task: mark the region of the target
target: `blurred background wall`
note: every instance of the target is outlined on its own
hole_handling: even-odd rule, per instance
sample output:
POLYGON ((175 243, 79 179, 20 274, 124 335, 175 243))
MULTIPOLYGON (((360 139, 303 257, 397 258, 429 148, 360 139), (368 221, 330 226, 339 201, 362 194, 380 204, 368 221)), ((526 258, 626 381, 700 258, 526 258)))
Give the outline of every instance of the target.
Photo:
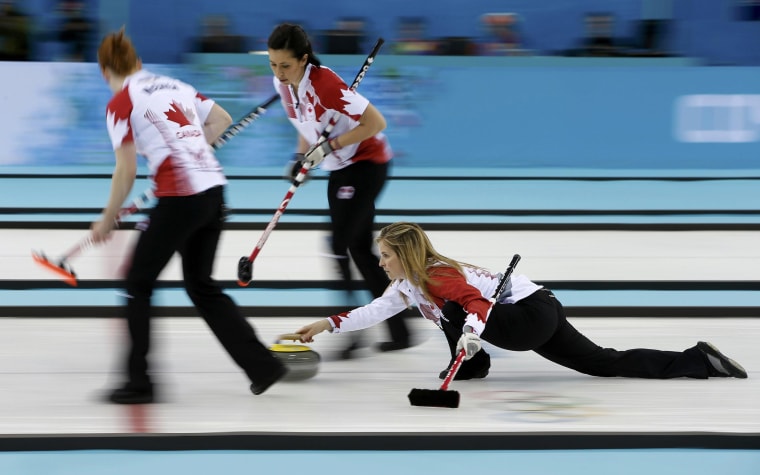
MULTIPOLYGON (((669 169, 677 170, 758 169, 760 158, 760 67, 694 66, 683 58, 513 58, 380 55, 360 88, 384 113, 397 167, 512 169, 536 170, 559 169, 607 169, 617 176, 622 170, 669 169)), ((0 164, 42 167, 77 165, 112 165, 113 157, 104 124, 104 109, 111 95, 94 62, 16 62, 3 64, 0 90, 15 92, 0 96, 0 142, 4 143, 0 164)), ((186 64, 148 64, 149 69, 185 79, 239 118, 274 93, 267 55, 188 54, 186 64)), ((275 167, 278 173, 294 149, 297 137, 280 104, 276 102, 261 120, 231 141, 217 154, 225 167, 275 167)), ((325 55, 321 58, 349 82, 357 73, 362 55, 325 55)))
MULTIPOLYGON (((528 0, 439 0, 434 4, 396 0, 368 2, 332 0, 328 6, 303 0, 227 0, 221 3, 204 0, 0 0, 1 91, 13 91, 0 96, 1 164, 29 166, 80 165, 111 165, 112 159, 101 114, 110 96, 96 67, 94 50, 103 34, 125 26, 149 68, 185 79, 239 117, 273 93, 270 68, 264 51, 266 38, 275 24, 284 21, 300 22, 308 31, 322 60, 349 81, 376 39, 382 35, 387 42, 361 89, 387 116, 397 166, 550 169, 588 168, 621 170, 660 169, 756 169, 760 153, 760 0, 555 0, 547 3, 528 0)), ((219 155, 225 167, 281 166, 292 150, 296 135, 277 104, 266 119, 235 139, 219 155)))

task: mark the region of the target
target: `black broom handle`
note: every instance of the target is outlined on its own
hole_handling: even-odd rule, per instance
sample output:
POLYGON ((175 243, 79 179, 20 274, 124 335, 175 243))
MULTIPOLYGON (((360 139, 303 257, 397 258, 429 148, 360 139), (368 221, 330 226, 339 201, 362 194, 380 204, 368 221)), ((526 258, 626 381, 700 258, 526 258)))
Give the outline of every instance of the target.
MULTIPOLYGON (((499 282, 491 299, 495 301, 504 289, 511 276, 514 269, 521 258, 520 254, 515 254, 509 264, 505 272, 499 282)), ((460 354, 465 351, 462 349, 459 356, 456 359, 452 365, 441 387, 441 391, 446 391, 449 385, 459 368, 464 357, 460 354)))
POLYGON ((492 298, 493 300, 497 299, 502 292, 506 286, 509 280, 514 269, 522 257, 518 254, 514 254, 514 255, 507 268, 504 274, 499 282, 495 291, 492 298))

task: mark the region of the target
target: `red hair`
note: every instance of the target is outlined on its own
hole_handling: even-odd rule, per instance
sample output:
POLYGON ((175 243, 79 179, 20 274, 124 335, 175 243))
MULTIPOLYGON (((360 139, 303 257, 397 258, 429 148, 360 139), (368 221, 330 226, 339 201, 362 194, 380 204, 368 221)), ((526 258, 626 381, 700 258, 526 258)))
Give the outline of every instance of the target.
POLYGON ((125 76, 131 73, 138 67, 139 59, 135 48, 128 36, 126 36, 124 26, 118 31, 107 35, 102 41, 98 49, 98 62, 102 70, 108 68, 114 73, 121 76, 125 76))

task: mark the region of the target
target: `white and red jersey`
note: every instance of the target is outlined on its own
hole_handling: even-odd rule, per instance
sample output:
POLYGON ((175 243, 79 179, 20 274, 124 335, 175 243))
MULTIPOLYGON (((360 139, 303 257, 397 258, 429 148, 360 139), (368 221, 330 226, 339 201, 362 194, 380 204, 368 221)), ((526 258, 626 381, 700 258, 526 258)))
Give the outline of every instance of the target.
MULTIPOLYGON (((449 265, 437 265, 429 267, 429 274, 433 279, 428 289, 433 301, 428 300, 419 288, 410 283, 408 279, 394 280, 382 295, 366 305, 328 318, 335 333, 358 330, 370 327, 404 310, 409 305, 417 306, 423 317, 439 325, 443 315, 441 309, 447 301, 453 301, 461 305, 468 314, 466 324, 476 329, 477 333, 481 333, 489 314, 491 304, 490 299, 495 291, 501 276, 480 268, 464 267, 464 276, 449 265)), ((511 276, 508 285, 497 299, 498 303, 514 303, 525 298, 542 288, 523 275, 511 276)))
POLYGON ((146 157, 155 187, 154 193, 157 197, 193 195, 218 185, 226 184, 226 179, 211 147, 207 142, 203 129, 203 125, 215 102, 198 93, 192 86, 173 78, 152 74, 144 69, 126 77, 122 90, 115 94, 106 107, 107 127, 114 151, 124 144, 133 142, 138 153, 146 157))
MULTIPOLYGON (((289 119, 299 133, 312 146, 319 140, 321 134, 337 111, 339 113, 337 122, 329 138, 334 138, 356 127, 359 119, 369 105, 369 100, 349 88, 343 80, 332 70, 324 66, 318 67, 308 63, 298 88, 298 95, 295 95, 291 86, 282 84, 275 76, 272 80, 289 119)), ((341 169, 357 161, 368 160, 378 163, 385 163, 391 159, 392 152, 384 134, 380 133, 357 144, 348 145, 328 155, 320 166, 329 171, 341 169)))

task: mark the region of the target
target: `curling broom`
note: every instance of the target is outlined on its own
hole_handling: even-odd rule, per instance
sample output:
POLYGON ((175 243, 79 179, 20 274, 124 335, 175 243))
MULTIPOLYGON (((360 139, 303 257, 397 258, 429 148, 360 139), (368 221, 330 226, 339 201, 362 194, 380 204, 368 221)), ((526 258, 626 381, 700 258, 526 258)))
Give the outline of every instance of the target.
MULTIPOLYGON (((51 260, 42 251, 32 251, 32 256, 35 262, 62 278, 64 282, 72 286, 77 286, 77 278, 68 261, 85 250, 93 246, 93 242, 88 235, 55 261, 51 260)), ((227 128, 216 140, 212 146, 216 151, 263 115, 272 104, 279 98, 279 94, 274 94, 261 104, 255 107, 238 121, 227 128)), ((130 206, 122 209, 117 218, 117 224, 124 218, 141 210, 155 198, 152 189, 148 189, 135 199, 130 206)))
MULTIPOLYGON (((310 168, 310 164, 304 163, 298 173, 295 177, 284 198, 263 232, 250 255, 241 257, 238 262, 237 273, 239 286, 244 287, 249 285, 253 277, 253 263, 280 219, 298 188, 303 183, 310 168)), ((379 38, 372 50, 365 60, 360 70, 349 89, 355 91, 365 76, 368 69, 374 62, 375 58, 384 42, 384 38, 379 38)), ((339 111, 335 111, 329 121, 328 124, 321 134, 317 143, 320 144, 327 140, 341 115, 339 111)))
MULTIPOLYGON (((77 286, 77 280, 76 275, 68 262, 72 258, 79 254, 83 251, 93 246, 93 242, 90 236, 88 235, 55 261, 50 260, 42 251, 32 251, 32 256, 35 262, 39 264, 48 270, 58 275, 63 281, 72 286, 77 286)), ((122 209, 119 213, 116 219, 117 224, 125 217, 135 213, 145 207, 155 198, 152 190, 148 189, 133 200, 130 206, 122 209)))
MULTIPOLYGON (((408 395, 411 405, 418 406, 442 407, 449 408, 459 408, 460 396, 458 391, 448 390, 449 385, 454 378, 465 357, 465 350, 461 349, 457 356, 439 390, 421 389, 412 389, 408 395)), ((504 289, 515 267, 521 258, 519 254, 515 254, 509 264, 507 269, 496 288, 492 298, 492 305, 504 289)))

